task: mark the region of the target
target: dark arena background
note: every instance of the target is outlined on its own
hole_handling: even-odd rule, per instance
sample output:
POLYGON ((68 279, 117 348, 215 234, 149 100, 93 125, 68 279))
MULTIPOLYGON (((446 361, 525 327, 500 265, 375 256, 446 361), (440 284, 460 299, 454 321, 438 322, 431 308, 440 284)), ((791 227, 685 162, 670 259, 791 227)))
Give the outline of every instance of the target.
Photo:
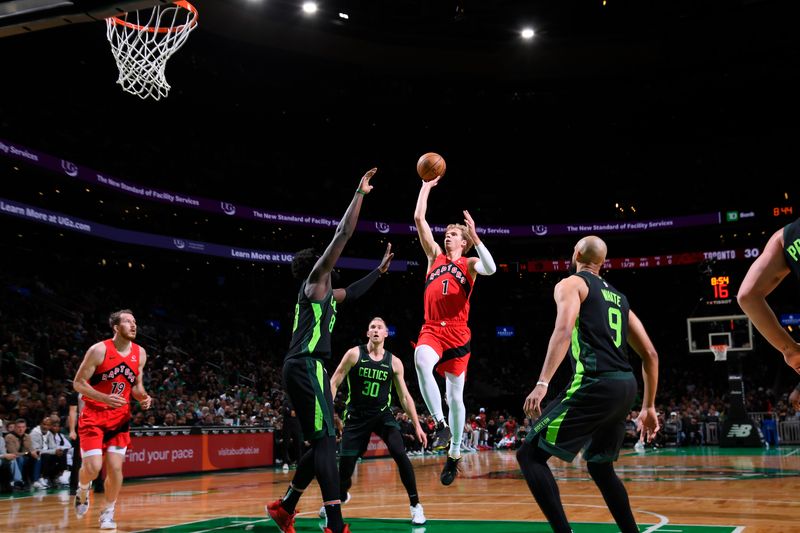
MULTIPOLYGON (((463 473, 452 487, 438 483, 445 456, 407 444, 428 523, 412 527, 403 486, 385 445, 375 436, 353 479, 352 500, 341 508, 353 531, 442 531, 543 532, 551 530, 523 480, 514 452, 530 427, 521 407, 538 378, 555 320, 554 285, 564 278, 576 241, 597 234, 609 245, 604 277, 626 294, 659 351, 660 371, 656 406, 663 423, 655 444, 636 450, 636 429, 630 429, 615 467, 625 484, 641 531, 788 532, 800 521, 800 418, 788 399, 799 378, 747 320, 735 299, 740 282, 774 231, 800 217, 797 149, 800 83, 799 4, 788 0, 525 0, 319 0, 316 13, 305 13, 300 0, 193 0, 198 24, 164 65, 167 95, 141 98, 122 89, 104 18, 171 4, 154 0, 12 0, 0 2, 0 410, 4 433, 21 417, 31 432, 48 414, 60 419, 65 437, 72 380, 89 345, 110 337, 107 318, 114 309, 133 309, 148 358, 143 381, 154 403, 146 412, 133 401, 132 437, 115 518, 121 531, 279 531, 262 507, 284 494, 294 472, 298 451, 288 445, 281 366, 291 336, 298 286, 289 269, 294 252, 327 245, 364 172, 377 166, 356 230, 335 270, 343 286, 376 268, 388 242, 395 254, 391 268, 362 299, 338 309, 330 374, 347 349, 362 342, 371 317, 382 316, 391 330, 387 345, 404 363, 407 384, 423 421, 429 417, 419 391, 412 349, 422 323, 425 259, 412 218, 420 183, 414 167, 421 154, 436 151, 447 161, 447 172, 431 192, 427 217, 438 243, 467 208, 499 267, 495 276, 479 276, 471 300, 472 354, 465 391, 468 420, 476 422, 475 439, 464 443, 463 473), (712 336, 731 340, 726 361, 714 361, 712 336)), ((68 484, 70 461, 58 476, 0 483, 0 529, 11 531, 95 530, 103 494, 94 491, 88 517, 76 518, 68 484)), ((574 532, 618 531, 583 461, 550 460, 574 532)), ((800 322, 800 285, 789 275, 768 298, 773 310, 795 340, 800 322)), ((299 505, 297 532, 319 531, 320 487, 313 481, 299 505)), ((545 402, 569 385, 572 371, 565 361, 553 379, 545 402)), ((635 374, 640 377, 640 359, 630 349, 635 374)))

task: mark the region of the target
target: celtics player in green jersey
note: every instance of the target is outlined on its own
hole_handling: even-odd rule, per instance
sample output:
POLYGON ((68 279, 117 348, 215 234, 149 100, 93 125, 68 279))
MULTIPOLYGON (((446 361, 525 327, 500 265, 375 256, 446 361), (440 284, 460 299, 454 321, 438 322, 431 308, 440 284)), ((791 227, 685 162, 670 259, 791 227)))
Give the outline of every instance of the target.
POLYGON ((373 187, 370 182, 377 169, 373 168, 363 175, 346 211, 336 229, 334 237, 321 255, 309 248, 296 253, 292 263, 292 272, 295 278, 303 280, 298 293, 292 336, 283 364, 283 385, 300 423, 304 438, 311 443, 311 448, 300 458, 295 475, 284 497, 270 503, 266 508, 268 514, 283 533, 295 533, 294 521, 297 513, 296 507, 302 494, 315 477, 319 483, 329 522, 323 533, 349 533, 349 526, 342 521, 336 455, 336 443, 332 396, 325 366, 331 355, 331 335, 335 324, 338 304, 358 299, 373 285, 380 275, 388 270, 393 255, 389 244, 379 266, 361 279, 344 288, 334 288, 332 272, 346 244, 354 232, 363 200, 373 187))
MULTIPOLYGON (((415 525, 425 524, 426 520, 417 490, 413 468, 407 456, 399 424, 392 413, 392 395, 396 396, 401 406, 412 421, 417 437, 425 448, 427 444, 426 435, 419 422, 414 402, 404 381, 404 367, 401 360, 383 346, 388 334, 387 325, 381 317, 375 317, 370 321, 367 332, 368 343, 348 349, 331 379, 331 392, 334 397, 343 381, 347 381, 347 396, 339 466, 340 496, 349 498, 349 489, 352 483, 351 479, 357 460, 366 452, 372 432, 377 434, 386 444, 392 457, 397 464, 402 482, 408 494, 410 505, 411 523, 415 525)), ((320 510, 320 516, 325 517, 326 511, 324 507, 320 510)))
POLYGON ((791 272, 800 281, 800 218, 773 232, 762 252, 749 268, 742 282, 737 295, 737 300, 741 308, 764 338, 777 350, 781 353, 785 361, 795 372, 800 373, 800 345, 779 322, 774 312, 767 301, 767 298, 791 272))
POLYGON ((524 402, 524 412, 534 420, 524 443, 517 451, 517 459, 530 490, 555 533, 570 533, 571 529, 562 505, 558 488, 547 462, 552 455, 570 463, 581 449, 590 475, 597 485, 621 533, 639 533, 626 490, 613 468, 624 438, 626 416, 631 410, 639 387, 629 362, 628 345, 641 357, 644 387, 640 414, 636 421, 650 442, 660 428, 654 404, 658 377, 658 355, 642 323, 630 308, 627 297, 599 275, 608 251, 605 242, 597 236, 588 236, 579 240, 573 250, 572 263, 575 273, 557 283, 554 292, 557 314, 538 382, 524 402), (542 402, 553 374, 568 355, 574 374, 568 386, 542 410, 542 402))

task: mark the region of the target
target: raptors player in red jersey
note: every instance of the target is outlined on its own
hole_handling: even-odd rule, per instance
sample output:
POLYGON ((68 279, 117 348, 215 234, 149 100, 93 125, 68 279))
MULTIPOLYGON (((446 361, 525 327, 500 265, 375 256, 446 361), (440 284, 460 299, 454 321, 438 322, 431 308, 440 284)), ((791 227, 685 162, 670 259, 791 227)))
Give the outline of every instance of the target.
POLYGON ((106 504, 100 516, 100 529, 115 529, 114 508, 122 483, 122 468, 127 448, 131 442, 129 430, 131 396, 140 402, 142 409, 149 409, 152 400, 145 391, 142 380, 146 357, 145 349, 132 342, 136 336, 136 322, 131 310, 125 309, 110 314, 109 323, 114 333, 113 338, 93 344, 87 351, 74 379, 73 388, 83 397, 84 407, 80 414, 79 433, 82 462, 79 474, 79 484, 75 501, 76 514, 80 519, 89 511, 89 488, 103 466, 103 455, 105 451, 106 478, 104 483, 106 504))
POLYGON ((439 480, 445 485, 450 485, 456 477, 461 453, 460 444, 466 417, 466 410, 463 399, 465 375, 471 352, 470 347, 471 334, 468 323, 470 305, 469 300, 478 274, 491 275, 496 271, 495 261, 477 234, 474 221, 467 210, 463 210, 465 224, 449 224, 446 229, 443 250, 436 242, 426 218, 427 203, 430 190, 437 185, 441 177, 422 183, 416 206, 414 217, 422 247, 427 257, 427 266, 424 295, 424 321, 415 350, 415 363, 421 392, 429 411, 437 423, 433 447, 440 449, 449 446, 448 457, 439 480), (449 425, 444 419, 441 394, 434 375, 434 369, 445 378, 449 425), (464 256, 474 244, 479 257, 464 256))

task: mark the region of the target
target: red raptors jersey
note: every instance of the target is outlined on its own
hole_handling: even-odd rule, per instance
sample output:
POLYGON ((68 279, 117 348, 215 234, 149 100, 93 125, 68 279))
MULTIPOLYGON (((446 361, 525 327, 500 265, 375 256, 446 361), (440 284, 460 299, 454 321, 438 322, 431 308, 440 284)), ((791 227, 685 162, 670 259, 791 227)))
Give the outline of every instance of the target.
POLYGON ((463 256, 452 262, 443 254, 439 254, 435 260, 426 278, 424 297, 424 316, 426 321, 441 322, 467 322, 469 314, 469 300, 473 285, 473 281, 468 273, 467 258, 463 256))
MULTIPOLYGON (((118 393, 130 402, 131 390, 139 373, 140 346, 131 342, 131 350, 127 356, 122 356, 116 349, 112 339, 103 341, 106 351, 104 360, 96 369, 88 383, 96 390, 105 394, 118 393)), ((107 404, 96 401, 88 397, 83 397, 85 404, 88 408, 102 409, 112 409, 107 404)), ((117 409, 130 409, 129 403, 117 409)))

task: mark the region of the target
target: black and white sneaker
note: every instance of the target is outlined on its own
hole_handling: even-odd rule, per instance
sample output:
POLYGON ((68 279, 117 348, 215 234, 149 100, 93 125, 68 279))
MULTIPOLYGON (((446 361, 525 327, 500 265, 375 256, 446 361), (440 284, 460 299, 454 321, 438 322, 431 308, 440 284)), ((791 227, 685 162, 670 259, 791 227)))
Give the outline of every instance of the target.
POLYGON ((459 462, 462 457, 454 458, 448 455, 445 465, 440 476, 440 480, 442 484, 446 486, 452 484, 455 479, 460 471, 459 462))
POLYGON ((117 529, 117 525, 114 519, 114 508, 108 508, 103 510, 100 516, 99 521, 99 528, 108 530, 109 529, 117 529))
POLYGON ((431 448, 434 451, 439 451, 449 447, 452 436, 451 430, 445 421, 441 421, 437 423, 431 448))
POLYGON ((74 504, 76 516, 77 518, 81 518, 87 514, 89 507, 89 489, 83 489, 79 487, 76 493, 74 504))

